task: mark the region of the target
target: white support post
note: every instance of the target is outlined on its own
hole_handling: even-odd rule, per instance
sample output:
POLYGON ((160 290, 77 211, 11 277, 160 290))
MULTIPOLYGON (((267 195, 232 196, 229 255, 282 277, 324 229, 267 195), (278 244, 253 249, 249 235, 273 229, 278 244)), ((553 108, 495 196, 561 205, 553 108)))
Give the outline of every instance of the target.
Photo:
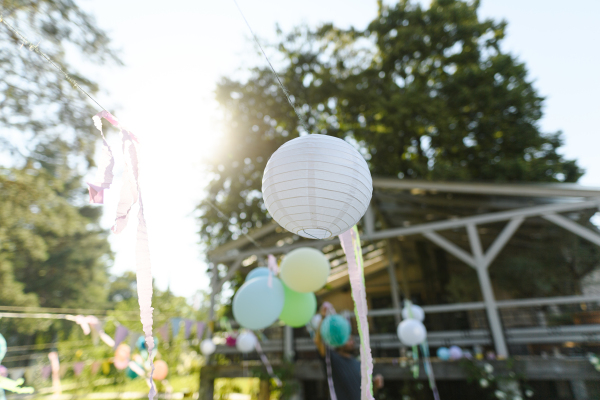
POLYGON ((462 249, 438 234, 432 231, 428 231, 423 233, 423 237, 424 236, 458 258, 474 268, 476 267, 476 263, 474 258, 468 253, 462 249))
POLYGON ((566 217, 553 213, 543 215, 543 218, 574 233, 579 236, 599 246, 600 246, 600 235, 599 235, 591 230, 580 225, 566 217))
POLYGON ((501 322, 492 287, 484 257, 479 236, 476 225, 468 223, 467 228, 469 239, 475 262, 475 266, 482 292, 492 335, 494 341, 496 352, 499 357, 508 357, 508 350, 504 336, 501 322))
POLYGON ((294 356, 294 350, 293 343, 294 339, 293 334, 293 328, 286 325, 284 328, 284 342, 283 355, 285 360, 289 362, 293 362, 294 356))
POLYGON ((393 250, 391 244, 391 240, 388 239, 386 245, 387 245, 388 263, 388 272, 389 276, 393 308, 398 311, 395 315, 395 319, 396 325, 400 323, 401 310, 399 289, 398 284, 395 267, 393 256, 393 250))
POLYGON ((375 231, 375 217, 373 208, 371 204, 368 207, 364 216, 364 225, 365 233, 368 235, 372 235, 375 231))
POLYGON ((516 231, 522 223, 524 221, 524 217, 515 217, 509 222, 487 251, 484 257, 485 265, 487 269, 489 266, 516 231))

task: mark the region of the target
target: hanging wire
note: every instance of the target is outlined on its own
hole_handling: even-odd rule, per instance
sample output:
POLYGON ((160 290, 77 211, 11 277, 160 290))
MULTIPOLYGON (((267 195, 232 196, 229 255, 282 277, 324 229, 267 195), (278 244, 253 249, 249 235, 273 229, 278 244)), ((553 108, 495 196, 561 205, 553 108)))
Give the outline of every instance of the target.
POLYGON ((266 60, 282 91, 296 114, 301 124, 306 132, 309 133, 310 131, 306 122, 302 116, 295 103, 292 99, 290 93, 284 85, 281 80, 274 68, 265 52, 252 28, 249 23, 236 0, 233 0, 237 8, 240 13, 253 37, 254 40, 260 49, 266 60))
POLYGON ((86 91, 66 72, 46 54, 40 50, 39 46, 35 45, 31 42, 22 34, 15 28, 5 20, 2 14, 0 12, 0 23, 4 24, 10 32, 11 32, 19 39, 22 44, 26 46, 32 51, 36 53, 42 57, 64 76, 73 86, 74 88, 78 89, 82 92, 91 100, 103 110, 108 111, 103 107, 86 91))
MULTIPOLYGON (((0 12, 0 23, 4 24, 15 36, 19 38, 20 42, 34 52, 41 56, 57 70, 77 89, 78 89, 103 110, 109 112, 86 91, 65 71, 47 55, 40 50, 39 46, 35 45, 31 42, 21 33, 4 19, 3 15, 0 12)), ((305 130, 309 132, 308 127, 294 103, 288 91, 283 84, 278 74, 277 74, 248 22, 236 1, 234 1, 239 11, 251 32, 256 42, 266 59, 278 83, 285 95, 290 105, 291 105, 305 130)), ((242 235, 265 254, 265 250, 248 234, 242 231, 242 235)), ((228 220, 224 213, 213 203, 209 200, 205 199, 210 206, 215 209, 220 217, 228 220)))

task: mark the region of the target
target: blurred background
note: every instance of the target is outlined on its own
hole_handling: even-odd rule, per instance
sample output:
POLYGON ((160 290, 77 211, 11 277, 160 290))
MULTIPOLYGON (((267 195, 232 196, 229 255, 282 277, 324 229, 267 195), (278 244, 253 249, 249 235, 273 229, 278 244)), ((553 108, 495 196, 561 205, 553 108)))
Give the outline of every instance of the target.
MULTIPOLYGON (((600 82, 597 73, 600 2, 590 0, 575 1, 391 1, 339 0, 291 2, 238 0, 241 9, 313 132, 347 139, 363 153, 374 177, 404 182, 511 185, 512 193, 467 195, 407 186, 375 188, 375 228, 384 229, 537 205, 562 204, 600 196, 600 162, 596 154, 600 139, 596 120, 600 82), (541 186, 554 190, 543 196, 514 195, 521 189, 541 186)), ((233 260, 215 261, 222 247, 272 224, 260 194, 262 172, 269 157, 283 142, 306 133, 280 89, 233 1, 41 1, 2 0, 1 16, 47 54, 102 105, 139 136, 143 145, 142 178, 150 237, 155 289, 156 328, 208 320, 212 273, 227 279, 222 295, 214 297, 218 318, 230 316, 230 299, 248 271, 263 260, 245 258, 242 270, 228 275, 233 260), (209 203, 216 204, 227 218, 222 218, 209 203)), ((100 142, 91 118, 100 109, 2 24, 0 34, 0 333, 7 339, 9 351, 2 362, 15 376, 29 374, 26 382, 39 388, 50 387, 42 372, 49 350, 57 350, 64 365, 86 362, 86 373, 64 372, 69 384, 84 394, 95 375, 91 366, 110 358, 115 351, 94 344, 77 325, 57 316, 85 314, 100 317, 105 332, 114 337, 119 326, 128 327, 130 341, 140 329, 135 279, 135 231, 131 226, 119 236, 110 234, 118 200, 122 169, 118 131, 109 129, 106 134, 116 156, 117 177, 102 206, 88 205, 86 183, 95 176, 100 142)), ((599 247, 546 221, 534 219, 523 227, 489 271, 499 301, 599 295, 599 247)), ((475 271, 428 241, 398 239, 393 256, 402 298, 430 306, 482 301, 475 271)), ((598 302, 573 302, 503 311, 504 328, 599 324, 598 302)), ((194 324, 195 340, 179 329, 158 347, 177 379, 170 377, 175 392, 198 392, 198 370, 205 361, 198 353, 200 327, 194 324)), ((510 355, 582 357, 595 350, 599 339, 588 331, 542 343, 519 338, 510 355)), ((481 309, 437 315, 428 321, 430 331, 488 330, 485 312, 481 309)), ((565 380, 553 387, 540 384, 535 398, 596 398, 598 387, 565 380)), ((369 295, 369 308, 391 309, 392 281, 375 265, 369 295)), ((598 234, 597 207, 574 211, 568 218, 598 234)), ((346 282, 339 282, 319 296, 351 310, 346 282)), ((260 239, 263 246, 292 244, 300 239, 275 230, 260 239)), ((373 333, 394 333, 395 316, 383 314, 371 321, 373 333)), ((386 398, 427 398, 422 390, 404 387, 386 398)), ((112 367, 103 378, 111 380, 109 387, 133 384, 112 367)), ((479 232, 486 247, 504 227, 500 223, 479 232)), ((465 233, 454 231, 444 237, 468 249, 465 233)), ((246 381, 226 382, 232 392, 251 392, 246 381)), ((377 258, 386 246, 373 242, 366 257, 377 258)), ((396 346, 394 354, 383 350, 379 358, 406 356, 396 346)), ((482 353, 495 350, 491 339, 480 343, 482 353)), ((342 266, 333 247, 328 254, 334 266, 342 266)), ((145 391, 145 383, 138 380, 131 391, 145 391)), ((306 387, 316 400, 321 389, 306 387)), ((251 251, 251 245, 239 244, 238 251, 251 251)), ((283 339, 283 333, 274 332, 272 340, 283 339)), ((539 382, 557 381, 548 375, 539 382)), ((225 322, 215 329, 228 330, 225 322)))

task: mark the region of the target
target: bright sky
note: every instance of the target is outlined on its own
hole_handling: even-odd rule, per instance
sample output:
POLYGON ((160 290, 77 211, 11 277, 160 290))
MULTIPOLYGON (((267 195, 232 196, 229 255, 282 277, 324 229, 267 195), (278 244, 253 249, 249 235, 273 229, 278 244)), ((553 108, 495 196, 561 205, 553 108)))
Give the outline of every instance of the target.
MULTIPOLYGON (((102 105, 116 109, 115 115, 141 138, 144 144, 143 181, 144 201, 149 227, 154 276, 160 289, 169 286, 177 294, 188 297, 209 285, 193 212, 202 195, 206 179, 201 166, 203 159, 218 143, 218 131, 213 124, 216 107, 213 97, 214 86, 221 76, 230 76, 249 66, 264 64, 249 38, 249 33, 232 0, 185 0, 155 1, 89 0, 81 4, 96 15, 99 25, 108 31, 115 45, 121 49, 125 68, 103 69, 97 79, 107 94, 100 96, 102 105)), ((563 153, 575 159, 588 171, 580 183, 591 186, 600 186, 600 160, 597 156, 600 140, 597 121, 600 87, 597 71, 600 59, 596 41, 600 34, 597 18, 600 13, 600 0, 579 0, 568 5, 562 0, 483 0, 480 16, 508 20, 508 36, 503 47, 525 62, 539 92, 547 98, 542 128, 546 132, 564 130, 566 142, 563 153)), ((274 41, 276 22, 286 31, 302 23, 334 22, 337 26, 364 28, 376 14, 376 0, 306 0, 293 2, 286 0, 237 0, 250 23, 263 42, 274 41)), ((111 272, 116 274, 135 269, 134 244, 135 230, 131 225, 123 235, 110 237, 117 258, 111 272)), ((106 199, 104 225, 109 228, 113 220, 120 186, 118 179, 106 199)), ((114 134, 112 141, 115 150, 119 148, 114 134)))

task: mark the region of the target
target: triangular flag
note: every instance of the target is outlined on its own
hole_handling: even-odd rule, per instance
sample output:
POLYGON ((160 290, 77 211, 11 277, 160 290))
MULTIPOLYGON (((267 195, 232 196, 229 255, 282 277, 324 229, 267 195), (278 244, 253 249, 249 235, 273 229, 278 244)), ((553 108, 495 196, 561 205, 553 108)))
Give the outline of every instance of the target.
POLYGON ((119 325, 118 327, 117 325, 114 341, 115 342, 113 348, 115 348, 128 336, 129 332, 129 330, 122 325, 119 325))
POLYGON ((83 362, 77 362, 73 365, 73 369, 75 376, 79 376, 82 372, 85 365, 85 363, 83 362))
POLYGON ((184 329, 185 339, 188 339, 191 332, 191 328, 193 324, 193 321, 189 319, 185 319, 184 325, 184 329))
POLYGON ((97 361, 96 361, 92 363, 91 367, 91 371, 92 375, 96 375, 98 372, 101 365, 101 363, 97 361))
POLYGON ((205 327, 205 323, 203 322, 197 322, 197 337, 200 341, 202 339, 205 327))
POLYGON ((182 318, 171 318, 170 323, 171 321, 173 339, 177 338, 178 334, 180 330, 180 326, 182 321, 182 318))
POLYGON ((157 330, 157 331, 161 336, 164 341, 167 342, 169 341, 169 330, 168 323, 167 323, 157 330))
POLYGON ((44 365, 42 368, 41 373, 42 379, 45 380, 49 378, 51 373, 51 366, 49 365, 44 365))

